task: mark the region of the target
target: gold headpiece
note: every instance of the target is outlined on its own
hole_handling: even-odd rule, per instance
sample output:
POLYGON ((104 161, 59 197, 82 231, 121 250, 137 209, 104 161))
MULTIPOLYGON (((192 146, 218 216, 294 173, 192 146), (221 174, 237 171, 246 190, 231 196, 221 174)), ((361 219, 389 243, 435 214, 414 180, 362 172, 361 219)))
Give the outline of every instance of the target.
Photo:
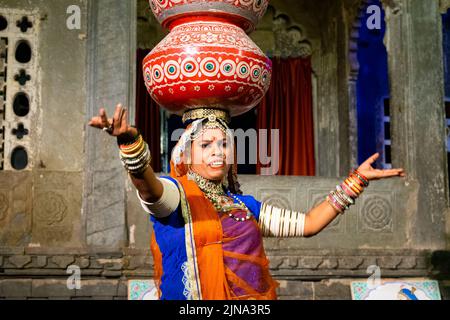
POLYGON ((182 119, 183 123, 186 124, 199 119, 210 118, 219 119, 223 121, 227 124, 229 124, 231 120, 230 116, 228 111, 220 109, 219 109, 197 108, 199 109, 192 109, 185 112, 182 119))

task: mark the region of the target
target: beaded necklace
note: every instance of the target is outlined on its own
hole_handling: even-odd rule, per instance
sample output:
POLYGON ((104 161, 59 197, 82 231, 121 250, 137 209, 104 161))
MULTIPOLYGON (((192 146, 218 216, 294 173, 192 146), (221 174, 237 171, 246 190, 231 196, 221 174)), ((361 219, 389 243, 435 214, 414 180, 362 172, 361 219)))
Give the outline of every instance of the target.
POLYGON ((228 216, 238 222, 243 222, 251 219, 252 215, 251 211, 247 207, 239 198, 229 192, 228 191, 228 195, 225 191, 222 183, 209 180, 196 173, 192 171, 189 171, 188 175, 190 179, 194 180, 198 186, 205 195, 212 203, 215 208, 218 212, 228 214, 228 216), (247 212, 246 217, 242 218, 236 217, 231 211, 238 209, 247 212), (235 203, 232 199, 233 199, 239 203, 235 203))

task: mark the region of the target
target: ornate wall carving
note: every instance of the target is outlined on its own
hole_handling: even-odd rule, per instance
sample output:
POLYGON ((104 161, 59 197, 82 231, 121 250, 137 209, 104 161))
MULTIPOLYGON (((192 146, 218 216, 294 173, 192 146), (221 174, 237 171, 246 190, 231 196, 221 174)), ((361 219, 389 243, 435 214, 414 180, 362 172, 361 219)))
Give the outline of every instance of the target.
POLYGON ((82 236, 83 232, 81 214, 75 209, 81 207, 82 198, 81 183, 81 174, 77 173, 51 172, 36 172, 33 176, 33 181, 34 189, 32 211, 33 216, 32 241, 33 245, 42 246, 74 247, 82 245, 82 236))
POLYGON ((36 217, 40 222, 49 226, 56 225, 62 222, 66 218, 68 209, 67 204, 63 196, 57 193, 53 192, 45 192, 37 195, 35 203, 36 207, 35 213, 36 217))
POLYGON ((442 14, 445 14, 448 10, 450 7, 450 0, 440 0, 440 10, 442 14))
MULTIPOLYGON (((353 248, 362 246, 366 248, 377 248, 385 246, 394 247, 408 247, 408 221, 414 213, 414 194, 418 185, 414 183, 404 183, 399 179, 389 179, 381 181, 373 181, 356 202, 348 211, 339 216, 318 235, 312 238, 304 239, 267 239, 270 249, 287 247, 299 249, 312 248, 353 248)), ((338 183, 342 182, 344 178, 337 179, 310 177, 283 177, 279 176, 263 177, 246 176, 240 176, 240 183, 245 194, 250 194, 260 201, 269 203, 276 206, 293 210, 308 212, 324 201, 329 193, 338 183)))
POLYGON ((278 12, 275 7, 269 6, 269 10, 265 13, 272 16, 272 30, 274 34, 275 42, 275 47, 272 51, 268 51, 268 56, 293 57, 306 57, 312 55, 312 47, 310 41, 308 40, 305 32, 301 26, 293 21, 287 14, 278 12))
POLYGON ((383 195, 379 194, 362 200, 361 209, 359 212, 359 228, 360 232, 385 232, 392 233, 394 230, 394 211, 392 205, 395 203, 388 194, 383 195))

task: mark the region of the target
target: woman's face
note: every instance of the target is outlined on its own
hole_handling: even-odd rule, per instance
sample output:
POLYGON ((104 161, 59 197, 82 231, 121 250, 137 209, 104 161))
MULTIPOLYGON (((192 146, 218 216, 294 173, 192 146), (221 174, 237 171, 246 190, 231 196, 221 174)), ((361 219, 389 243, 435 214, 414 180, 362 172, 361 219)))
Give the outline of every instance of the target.
POLYGON ((227 173, 232 162, 232 153, 231 142, 226 140, 226 135, 219 129, 206 129, 197 139, 192 142, 191 158, 192 162, 191 167, 192 171, 193 171, 207 179, 212 180, 219 181, 223 179, 227 173))

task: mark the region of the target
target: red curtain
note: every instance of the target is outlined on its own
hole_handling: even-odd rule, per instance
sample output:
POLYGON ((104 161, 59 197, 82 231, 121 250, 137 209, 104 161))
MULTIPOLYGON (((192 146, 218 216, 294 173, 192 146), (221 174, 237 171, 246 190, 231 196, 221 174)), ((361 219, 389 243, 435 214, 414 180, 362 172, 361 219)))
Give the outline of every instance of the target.
MULTIPOLYGON (((271 85, 267 94, 261 103, 258 109, 257 129, 279 129, 279 166, 278 175, 315 176, 314 141, 312 86, 312 70, 310 58, 291 58, 287 59, 273 58, 273 69, 271 85)), ((264 143, 268 143, 269 157, 271 156, 270 138, 266 141, 260 141, 264 143)), ((257 163, 257 173, 260 174, 262 165, 257 163)))
POLYGON ((147 49, 138 49, 136 62, 137 66, 136 93, 136 107, 135 120, 136 126, 140 131, 142 133, 143 137, 148 144, 152 155, 152 167, 155 172, 160 172, 162 167, 161 165, 160 134, 160 109, 156 102, 152 99, 147 91, 144 80, 142 69, 143 58, 151 51, 147 49))

